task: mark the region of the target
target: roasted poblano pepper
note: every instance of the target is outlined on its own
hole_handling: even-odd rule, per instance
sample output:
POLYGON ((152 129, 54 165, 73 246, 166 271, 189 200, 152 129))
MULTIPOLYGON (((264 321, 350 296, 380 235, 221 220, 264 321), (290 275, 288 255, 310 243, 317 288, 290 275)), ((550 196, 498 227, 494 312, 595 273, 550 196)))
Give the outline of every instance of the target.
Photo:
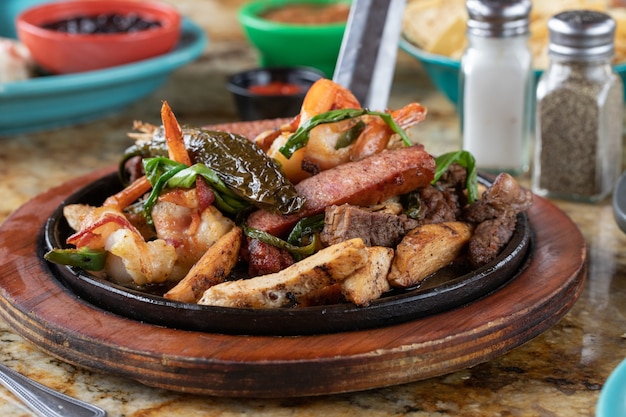
MULTIPOLYGON (((293 185, 283 174, 278 165, 257 146, 241 135, 226 132, 184 128, 185 143, 191 159, 194 164, 202 164, 214 172, 225 185, 241 198, 258 207, 284 214, 297 213, 304 203, 304 199, 299 196, 293 185)), ((150 141, 145 141, 134 145, 127 149, 120 163, 120 176, 124 174, 124 165, 127 160, 135 156, 146 158, 150 157, 167 156, 167 147, 163 129, 157 129, 150 141)))

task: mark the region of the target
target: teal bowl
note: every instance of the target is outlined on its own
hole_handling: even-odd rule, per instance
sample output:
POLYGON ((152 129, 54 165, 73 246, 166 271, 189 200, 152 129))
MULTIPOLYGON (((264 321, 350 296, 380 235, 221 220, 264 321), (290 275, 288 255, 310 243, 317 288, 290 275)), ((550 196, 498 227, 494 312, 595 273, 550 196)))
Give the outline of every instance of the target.
POLYGON ((42 131, 96 120, 112 114, 120 113, 130 104, 152 93, 165 83, 173 71, 191 62, 201 55, 209 41, 203 29, 184 17, 180 41, 175 49, 163 55, 129 64, 98 70, 72 74, 40 76, 27 80, 0 84, 0 139, 4 136, 42 131))
POLYGON ((341 46, 346 23, 319 24, 313 25, 278 23, 262 18, 261 14, 269 9, 291 4, 309 4, 322 5, 340 3, 350 4, 350 0, 254 0, 241 7, 238 12, 238 20, 248 40, 259 51, 259 64, 263 67, 298 67, 303 66, 315 68, 323 72, 328 79, 332 77, 341 46))
POLYGON ((16 17, 23 11, 33 6, 51 2, 51 0, 0 0, 0 37, 17 39, 16 22, 16 17))
MULTIPOLYGON (((455 106, 458 105, 459 91, 459 81, 460 61, 445 56, 429 53, 422 50, 414 45, 405 38, 401 38, 400 43, 400 48, 411 56, 418 60, 434 86, 446 96, 455 106)), ((614 65, 614 69, 621 78, 625 86, 625 99, 626 97, 626 63, 614 65)), ((535 82, 537 82, 543 71, 541 70, 534 70, 535 82)))
POLYGON ((613 417, 626 416, 626 360, 623 360, 609 376, 601 391, 597 404, 595 417, 613 417))

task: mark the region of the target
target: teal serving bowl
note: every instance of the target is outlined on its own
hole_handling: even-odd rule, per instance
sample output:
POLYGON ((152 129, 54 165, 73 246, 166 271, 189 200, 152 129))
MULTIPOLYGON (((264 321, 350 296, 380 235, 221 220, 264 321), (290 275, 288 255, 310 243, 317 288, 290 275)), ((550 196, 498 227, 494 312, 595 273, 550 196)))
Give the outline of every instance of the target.
MULTIPOLYGON (((403 37, 400 39, 400 48, 411 56, 417 59, 435 87, 445 95, 453 104, 457 105, 459 96, 459 81, 460 61, 444 56, 426 52, 419 48, 403 37)), ((614 69, 621 78, 625 86, 625 99, 626 97, 626 63, 614 65, 614 69)), ((541 70, 534 70, 535 80, 537 82, 543 71, 541 70)))
POLYGON ((168 53, 141 61, 104 69, 72 74, 42 76, 23 81, 0 83, 0 139, 4 136, 47 130, 96 120, 109 115, 122 112, 128 105, 152 93, 165 83, 173 71, 193 61, 201 55, 209 41, 203 29, 184 17, 179 41, 174 49, 168 53))
POLYGON ((596 417, 613 417, 626 416, 626 360, 623 360, 609 376, 603 387, 599 397, 596 409, 596 417))
POLYGON ((31 7, 41 4, 51 2, 51 0, 0 0, 0 37, 17 39, 16 24, 16 17, 23 11, 31 7))
POLYGON ((293 4, 306 4, 323 5, 340 3, 351 4, 350 0, 254 0, 241 7, 238 12, 238 20, 248 40, 259 51, 259 64, 263 67, 311 67, 321 70, 328 79, 332 77, 339 53, 346 24, 345 22, 325 24, 298 24, 280 23, 268 20, 261 16, 266 10, 293 4))

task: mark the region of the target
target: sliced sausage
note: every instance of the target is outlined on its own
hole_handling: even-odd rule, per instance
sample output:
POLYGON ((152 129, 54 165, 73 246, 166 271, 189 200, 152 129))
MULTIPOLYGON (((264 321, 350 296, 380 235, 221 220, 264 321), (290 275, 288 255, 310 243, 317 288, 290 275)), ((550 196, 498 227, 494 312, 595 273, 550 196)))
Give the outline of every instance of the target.
POLYGON ((395 195, 401 195, 430 184, 434 177, 435 169, 435 159, 420 145, 384 151, 359 161, 346 163, 324 171, 297 184, 296 189, 307 201, 299 213, 287 216, 263 210, 259 210, 251 214, 247 221, 247 226, 280 236, 289 231, 300 219, 321 213, 329 206, 347 203, 359 206, 367 206, 379 203, 395 195))

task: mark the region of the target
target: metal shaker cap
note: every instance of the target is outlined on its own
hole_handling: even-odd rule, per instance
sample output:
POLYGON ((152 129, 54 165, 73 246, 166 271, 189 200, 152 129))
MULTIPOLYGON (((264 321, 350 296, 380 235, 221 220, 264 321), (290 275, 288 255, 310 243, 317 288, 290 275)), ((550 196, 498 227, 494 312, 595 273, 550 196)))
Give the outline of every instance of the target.
POLYGON ((585 10, 574 10, 560 13, 551 18, 548 22, 549 36, 550 40, 549 47, 549 52, 551 56, 571 58, 582 60, 606 59, 612 57, 614 53, 614 38, 616 25, 614 20, 609 15, 600 12, 585 10))
POLYGON ((524 35, 529 33, 529 16, 531 8, 531 0, 467 0, 466 5, 469 17, 467 24, 467 28, 468 34, 483 37, 496 37, 500 38, 524 35))

